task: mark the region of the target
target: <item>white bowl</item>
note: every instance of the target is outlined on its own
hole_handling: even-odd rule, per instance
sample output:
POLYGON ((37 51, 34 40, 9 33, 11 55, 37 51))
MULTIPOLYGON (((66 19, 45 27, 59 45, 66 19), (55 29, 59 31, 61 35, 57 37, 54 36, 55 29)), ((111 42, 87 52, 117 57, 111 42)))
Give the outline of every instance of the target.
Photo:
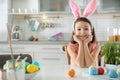
POLYGON ((39 71, 32 73, 26 73, 25 75, 25 79, 28 80, 29 80, 35 77, 40 71, 39 69, 39 71))

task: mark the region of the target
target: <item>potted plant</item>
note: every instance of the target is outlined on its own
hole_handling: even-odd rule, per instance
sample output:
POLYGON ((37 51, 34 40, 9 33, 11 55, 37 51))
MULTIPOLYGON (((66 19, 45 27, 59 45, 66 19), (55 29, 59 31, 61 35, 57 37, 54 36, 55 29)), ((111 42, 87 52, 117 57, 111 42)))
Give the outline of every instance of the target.
POLYGON ((120 42, 110 41, 108 41, 104 43, 101 49, 102 55, 104 56, 105 66, 109 69, 116 69, 120 64, 120 42), (110 68, 108 68, 109 66, 110 68), (112 67, 110 67, 110 66, 111 66, 112 67))

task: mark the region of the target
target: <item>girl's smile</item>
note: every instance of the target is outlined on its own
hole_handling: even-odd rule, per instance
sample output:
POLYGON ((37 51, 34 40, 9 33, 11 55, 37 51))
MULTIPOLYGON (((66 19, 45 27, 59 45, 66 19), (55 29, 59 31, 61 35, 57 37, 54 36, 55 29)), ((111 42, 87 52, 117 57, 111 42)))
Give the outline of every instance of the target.
POLYGON ((82 22, 77 22, 75 26, 75 30, 74 31, 75 35, 76 35, 84 39, 88 37, 90 34, 91 36, 91 28, 89 24, 89 23, 81 21, 82 22))

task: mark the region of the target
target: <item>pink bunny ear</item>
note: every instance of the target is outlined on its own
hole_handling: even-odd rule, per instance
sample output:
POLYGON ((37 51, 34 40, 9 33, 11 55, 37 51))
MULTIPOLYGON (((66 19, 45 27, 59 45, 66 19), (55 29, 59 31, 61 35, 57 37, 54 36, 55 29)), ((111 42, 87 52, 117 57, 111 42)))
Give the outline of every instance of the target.
POLYGON ((80 17, 80 13, 81 13, 79 6, 72 0, 69 0, 69 4, 73 14, 76 19, 80 17))
POLYGON ((92 0, 87 6, 85 10, 84 11, 83 15, 87 17, 94 13, 94 12, 96 9, 96 0, 92 0))

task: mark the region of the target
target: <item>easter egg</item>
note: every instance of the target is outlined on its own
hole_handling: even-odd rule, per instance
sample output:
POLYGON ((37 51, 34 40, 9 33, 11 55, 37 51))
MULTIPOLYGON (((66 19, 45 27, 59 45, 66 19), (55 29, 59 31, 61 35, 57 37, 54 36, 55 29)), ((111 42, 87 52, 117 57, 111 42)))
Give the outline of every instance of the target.
POLYGON ((16 62, 15 65, 16 69, 23 69, 24 68, 24 64, 21 62, 16 62))
POLYGON ((117 72, 120 77, 120 68, 119 69, 118 67, 117 72))
POLYGON ((35 39, 33 38, 28 38, 28 41, 33 41, 35 39))
POLYGON ((25 62, 25 72, 28 73, 27 71, 27 67, 30 63, 29 62, 25 62))
POLYGON ((104 73, 104 69, 101 67, 100 67, 96 70, 98 70, 98 74, 103 75, 104 73))
POLYGON ((15 66, 22 66, 24 65, 20 62, 16 62, 15 66))
POLYGON ((40 66, 39 62, 35 61, 34 61, 31 63, 39 67, 40 69, 40 66))
POLYGON ((10 63, 9 66, 10 69, 13 69, 14 67, 13 63, 10 63))
POLYGON ((71 78, 75 76, 75 70, 74 69, 70 69, 67 74, 69 78, 70 77, 71 78))
POLYGON ((34 41, 39 41, 39 39, 37 38, 35 38, 34 41))
POLYGON ((117 74, 116 70, 111 70, 108 72, 108 76, 111 78, 118 78, 118 74, 117 74))
POLYGON ((6 66, 8 65, 4 64, 3 67, 3 68, 5 71, 7 67, 6 66))
POLYGON ((29 62, 25 62, 25 67, 27 67, 30 63, 29 62))
POLYGON ((96 68, 96 67, 92 65, 88 68, 96 68))
POLYGON ((27 69, 27 72, 30 73, 34 72, 35 70, 35 68, 33 64, 29 64, 26 69, 27 69))
POLYGON ((39 67, 35 65, 34 64, 35 70, 36 71, 40 70, 39 69, 39 67))
POLYGON ((29 38, 33 38, 33 37, 32 33, 30 36, 29 34, 29 38))
POLYGON ((92 75, 98 75, 98 70, 94 67, 90 67, 89 70, 89 74, 92 75))

